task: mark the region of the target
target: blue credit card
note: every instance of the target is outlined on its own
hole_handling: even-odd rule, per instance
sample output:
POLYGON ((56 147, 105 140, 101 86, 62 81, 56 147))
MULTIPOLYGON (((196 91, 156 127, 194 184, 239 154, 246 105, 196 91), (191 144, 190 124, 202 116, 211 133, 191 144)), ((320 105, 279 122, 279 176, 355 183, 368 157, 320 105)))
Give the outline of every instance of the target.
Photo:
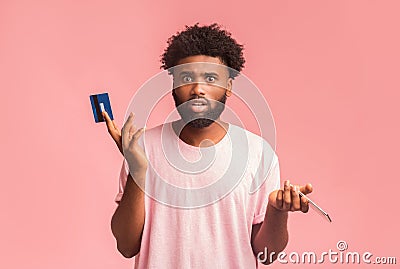
POLYGON ((93 112, 95 120, 96 123, 100 122, 104 122, 105 120, 102 114, 103 111, 105 110, 108 114, 112 121, 114 119, 112 113, 111 106, 109 98, 108 93, 102 93, 100 94, 90 95, 90 99, 93 112))

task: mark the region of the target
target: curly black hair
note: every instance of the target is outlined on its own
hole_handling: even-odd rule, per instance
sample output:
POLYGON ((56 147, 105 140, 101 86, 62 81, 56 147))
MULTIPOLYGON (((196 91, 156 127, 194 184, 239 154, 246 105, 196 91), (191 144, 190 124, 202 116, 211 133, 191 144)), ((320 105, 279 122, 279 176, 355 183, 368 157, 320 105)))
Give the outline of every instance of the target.
POLYGON ((176 65, 182 59, 186 57, 198 55, 204 55, 213 57, 217 57, 226 65, 231 68, 230 71, 230 77, 235 78, 244 66, 245 60, 243 56, 243 45, 238 44, 235 39, 232 38, 230 33, 220 28, 222 27, 216 23, 214 23, 208 26, 199 26, 199 22, 194 25, 192 26, 185 26, 186 29, 169 38, 167 42, 167 47, 161 57, 162 68, 166 70, 176 65))

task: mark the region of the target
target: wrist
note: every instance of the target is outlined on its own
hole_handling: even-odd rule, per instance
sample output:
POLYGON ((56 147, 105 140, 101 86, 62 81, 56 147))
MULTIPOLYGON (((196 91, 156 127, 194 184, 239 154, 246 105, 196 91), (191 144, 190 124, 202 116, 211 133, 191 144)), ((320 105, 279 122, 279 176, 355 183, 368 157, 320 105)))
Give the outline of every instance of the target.
POLYGON ((136 170, 129 173, 134 177, 142 178, 146 176, 146 171, 148 170, 138 170, 136 171, 136 170))
POLYGON ((280 216, 282 217, 286 217, 286 219, 288 215, 288 211, 282 210, 275 207, 269 203, 267 206, 267 212, 270 212, 270 214, 280 216))
POLYGON ((146 170, 136 170, 138 171, 129 172, 129 173, 131 177, 135 182, 137 185, 142 187, 143 189, 146 177, 146 170))

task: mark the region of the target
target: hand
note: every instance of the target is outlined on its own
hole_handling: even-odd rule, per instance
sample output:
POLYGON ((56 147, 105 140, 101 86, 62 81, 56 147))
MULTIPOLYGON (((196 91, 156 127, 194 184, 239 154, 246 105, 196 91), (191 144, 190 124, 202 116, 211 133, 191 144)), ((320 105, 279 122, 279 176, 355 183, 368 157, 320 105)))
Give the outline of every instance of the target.
POLYGON ((105 119, 108 131, 111 136, 115 142, 120 152, 123 154, 121 132, 113 120, 111 120, 111 119, 106 111, 105 110, 102 114, 105 119))
POLYGON ((304 213, 308 212, 309 208, 308 201, 306 197, 300 197, 299 191, 306 195, 312 192, 313 189, 311 184, 306 184, 305 186, 291 185, 287 179, 284 183, 284 188, 273 192, 269 196, 269 204, 275 208, 281 211, 287 212, 288 211, 301 211, 304 213))
POLYGON ((131 112, 121 131, 122 145, 122 151, 124 156, 128 163, 130 172, 132 176, 135 174, 145 174, 147 169, 148 163, 146 156, 142 148, 138 144, 138 140, 143 133, 144 132, 144 128, 137 130, 136 126, 133 124, 134 114, 131 112))

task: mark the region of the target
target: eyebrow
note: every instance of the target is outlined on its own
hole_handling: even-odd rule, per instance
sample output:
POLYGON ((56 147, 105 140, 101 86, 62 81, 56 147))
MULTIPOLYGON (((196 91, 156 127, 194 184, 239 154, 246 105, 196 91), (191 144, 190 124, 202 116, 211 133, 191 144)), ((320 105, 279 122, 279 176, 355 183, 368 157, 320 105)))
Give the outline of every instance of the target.
MULTIPOLYGON (((205 72, 201 74, 204 74, 206 76, 212 76, 219 77, 219 74, 215 72, 205 72)), ((183 71, 179 73, 180 76, 185 75, 192 75, 195 73, 192 71, 183 71)))
POLYGON ((205 72, 204 74, 207 76, 214 76, 218 78, 219 76, 219 74, 215 72, 205 72))
POLYGON ((180 76, 185 75, 193 75, 194 73, 195 72, 187 71, 183 71, 179 73, 180 76))

